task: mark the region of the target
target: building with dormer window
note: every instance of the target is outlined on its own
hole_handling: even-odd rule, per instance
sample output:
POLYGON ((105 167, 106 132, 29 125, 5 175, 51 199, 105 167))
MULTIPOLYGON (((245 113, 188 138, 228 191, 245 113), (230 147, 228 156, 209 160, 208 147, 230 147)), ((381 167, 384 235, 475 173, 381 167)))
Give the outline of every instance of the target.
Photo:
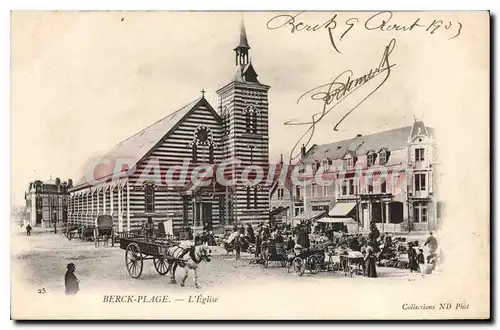
POLYGON ((311 179, 306 186, 300 186, 304 204, 303 214, 311 214, 313 210, 328 209, 328 217, 347 218, 355 220, 362 231, 368 231, 371 222, 375 222, 381 231, 394 232, 413 230, 434 230, 438 228, 442 212, 442 204, 438 195, 437 183, 440 175, 438 163, 436 142, 433 130, 425 126, 422 121, 416 120, 413 125, 362 136, 358 134, 354 138, 325 145, 315 145, 302 155, 300 162, 304 166, 310 166, 315 175, 320 168, 316 164, 332 164, 322 169, 321 182, 311 179))

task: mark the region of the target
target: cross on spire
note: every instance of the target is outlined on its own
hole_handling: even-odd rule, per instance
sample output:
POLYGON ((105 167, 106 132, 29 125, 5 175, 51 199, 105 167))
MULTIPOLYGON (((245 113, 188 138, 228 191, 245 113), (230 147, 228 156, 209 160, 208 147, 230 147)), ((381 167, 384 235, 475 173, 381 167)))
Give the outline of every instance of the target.
POLYGON ((202 96, 203 99, 206 91, 203 89, 201 90, 202 96))

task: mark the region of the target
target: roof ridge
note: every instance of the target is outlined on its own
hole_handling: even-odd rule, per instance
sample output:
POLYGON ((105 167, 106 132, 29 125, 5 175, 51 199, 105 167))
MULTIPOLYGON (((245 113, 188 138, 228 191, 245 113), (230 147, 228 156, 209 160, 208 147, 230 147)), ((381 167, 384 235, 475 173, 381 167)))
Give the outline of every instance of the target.
POLYGON ((330 145, 336 143, 343 143, 352 141, 358 138, 362 138, 369 137, 374 135, 388 132, 393 131, 411 128, 412 126, 413 125, 410 125, 406 126, 395 128, 377 132, 371 133, 364 135, 358 137, 358 136, 343 140, 330 142, 331 143, 319 144, 315 147, 320 147, 330 145))
POLYGON ((108 152, 112 151, 114 149, 122 144, 126 141, 138 135, 151 127, 168 118, 174 115, 182 110, 186 109, 189 105, 198 103, 202 98, 201 97, 185 105, 171 113, 149 125, 145 127, 136 133, 132 135, 121 141, 112 147, 108 152))

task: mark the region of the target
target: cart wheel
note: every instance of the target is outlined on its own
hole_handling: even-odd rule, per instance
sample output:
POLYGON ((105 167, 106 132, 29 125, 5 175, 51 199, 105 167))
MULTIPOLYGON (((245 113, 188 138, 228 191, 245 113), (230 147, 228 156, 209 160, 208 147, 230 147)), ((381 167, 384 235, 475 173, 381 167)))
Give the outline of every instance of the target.
POLYGON ((319 273, 320 267, 320 262, 315 255, 307 259, 310 259, 309 264, 309 269, 312 274, 316 274, 319 273))
POLYGON ((281 261, 281 267, 286 267, 287 266, 287 262, 286 258, 282 260, 281 261))
POLYGON ((72 235, 70 231, 67 231, 66 234, 67 239, 70 240, 72 239, 72 235))
POLYGON ((264 268, 267 268, 268 266, 269 261, 267 253, 264 253, 263 256, 263 264, 264 268))
POLYGON ((158 257, 160 258, 155 257, 154 259, 153 257, 153 261, 155 268, 160 275, 165 275, 169 272, 170 268, 169 269, 168 262, 162 257, 158 257))
POLYGON ((141 276, 143 268, 143 261, 139 247, 136 243, 130 243, 127 247, 125 257, 126 267, 131 277, 135 278, 139 278, 141 276))
POLYGON ((302 276, 304 274, 305 270, 305 265, 303 261, 300 257, 296 257, 293 261, 294 271, 300 276, 302 276))

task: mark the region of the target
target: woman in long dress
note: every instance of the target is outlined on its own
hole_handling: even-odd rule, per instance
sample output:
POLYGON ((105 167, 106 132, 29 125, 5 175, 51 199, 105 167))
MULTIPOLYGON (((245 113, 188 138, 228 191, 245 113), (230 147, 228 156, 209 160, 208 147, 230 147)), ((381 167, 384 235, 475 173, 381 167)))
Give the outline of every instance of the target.
POLYGON ((367 254, 365 257, 365 275, 368 277, 375 278, 377 277, 376 266, 376 258, 371 247, 367 247, 367 254))

